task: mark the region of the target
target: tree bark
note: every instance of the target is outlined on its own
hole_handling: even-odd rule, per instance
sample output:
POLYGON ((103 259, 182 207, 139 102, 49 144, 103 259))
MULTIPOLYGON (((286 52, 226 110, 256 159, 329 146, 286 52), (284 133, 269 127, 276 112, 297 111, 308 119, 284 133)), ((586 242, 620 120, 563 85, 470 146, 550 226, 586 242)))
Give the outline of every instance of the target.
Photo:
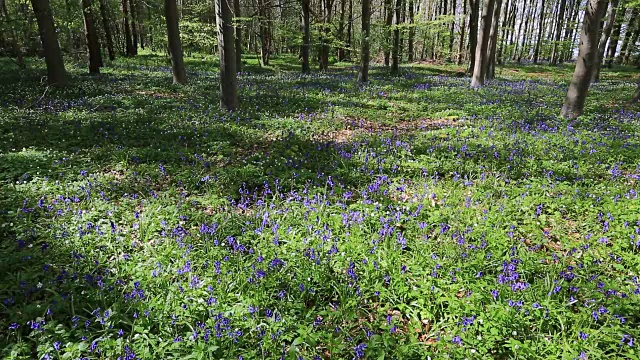
POLYGON ((233 15, 231 5, 228 0, 215 0, 216 14, 216 23, 218 35, 218 45, 220 61, 220 105, 222 109, 232 111, 237 109, 239 104, 237 84, 234 42, 233 15))
POLYGON ((559 57, 559 44, 562 38, 561 39, 564 18, 565 16, 566 0, 560 0, 560 6, 559 11, 558 20, 556 24, 555 34, 552 52, 550 64, 552 65, 557 65, 559 57))
POLYGON ((538 31, 535 48, 534 51, 533 63, 536 64, 538 63, 541 44, 543 36, 542 37, 543 31, 543 25, 545 17, 545 0, 541 0, 541 8, 539 16, 538 31))
POLYGON ((598 51, 598 35, 601 19, 606 9, 608 0, 589 0, 586 7, 580 39, 579 53, 572 79, 562 108, 561 115, 566 118, 576 118, 582 114, 591 81, 591 73, 594 67, 598 51))
POLYGON ((470 9, 470 18, 469 22, 470 26, 469 37, 469 68, 468 72, 472 75, 474 72, 476 61, 476 52, 478 36, 479 8, 479 2, 482 0, 468 0, 470 9))
POLYGON ((346 42, 348 47, 345 55, 347 59, 351 60, 352 56, 351 54, 353 47, 353 43, 352 45, 353 39, 352 35, 353 29, 353 0, 349 0, 349 4, 348 11, 349 12, 347 30, 347 38, 346 42))
POLYGON ((137 17, 136 4, 133 0, 129 0, 129 8, 131 19, 131 25, 132 47, 133 51, 132 55, 138 55, 138 38, 137 21, 137 17))
POLYGON ((621 0, 620 7, 611 36, 608 48, 608 53, 606 63, 607 67, 611 69, 616 53, 618 44, 620 37, 622 25, 626 12, 625 0, 621 0))
POLYGON ((338 39, 341 43, 339 48, 337 49, 338 55, 337 53, 338 61, 343 61, 346 59, 345 33, 346 24, 345 22, 347 6, 347 0, 340 0, 340 14, 338 28, 338 39))
POLYGON ((393 74, 397 74, 399 69, 399 56, 400 34, 400 29, 399 27, 401 23, 401 12, 402 0, 396 0, 395 9, 394 8, 395 14, 395 20, 396 20, 395 24, 396 26, 393 31, 393 37, 392 58, 391 71, 393 74))
POLYGON ((183 56, 183 51, 181 43, 179 25, 179 16, 176 3, 176 0, 164 0, 165 20, 166 20, 168 44, 170 50, 171 56, 173 79, 174 84, 184 84, 187 82, 183 56))
POLYGON ((463 61, 464 55, 464 50, 466 30, 467 24, 466 25, 467 4, 467 0, 462 0, 463 5, 462 20, 460 34, 460 39, 459 43, 457 61, 457 65, 461 65, 463 61))
POLYGON ((238 72, 242 71, 242 26, 240 23, 241 13, 240 0, 233 0, 234 14, 234 26, 235 40, 236 62, 236 71, 238 72))
POLYGON ((270 61, 271 44, 270 23, 270 10, 267 3, 263 0, 258 0, 259 26, 261 45, 260 58, 261 62, 261 66, 268 66, 270 61))
POLYGON ((49 0, 30 0, 35 14, 44 55, 47 69, 47 80, 50 85, 56 85, 60 86, 66 84, 66 72, 62 56, 59 45, 54 21, 49 0))
POLYGON ((133 45, 133 41, 131 33, 131 29, 129 21, 129 9, 128 0, 122 0, 123 23, 124 32, 125 40, 126 56, 134 56, 135 54, 133 45))
POLYGON ((385 40, 386 44, 384 51, 384 66, 390 66, 390 61, 391 47, 388 40, 393 38, 393 33, 391 28, 393 23, 393 15, 394 11, 393 6, 393 0, 384 0, 385 17, 385 32, 387 32, 387 36, 385 36, 385 40))
POLYGON ((113 40, 113 36, 112 36, 110 23, 108 17, 105 0, 99 0, 99 3, 101 19, 104 31, 107 48, 108 56, 111 61, 115 60, 115 54, 113 40))
POLYGON ((640 84, 639 82, 635 91, 632 99, 632 103, 638 103, 636 102, 640 101, 640 84))
POLYGON ((485 73, 485 79, 489 81, 495 79, 495 71, 496 55, 497 43, 498 39, 500 14, 501 10, 502 0, 495 0, 495 2, 492 16, 490 38, 489 36, 489 41, 486 66, 485 73))
POLYGON ((408 1, 409 18, 409 22, 410 26, 408 36, 408 62, 414 62, 414 52, 415 30, 414 26, 415 22, 414 5, 414 1, 412 0, 408 1))
POLYGON ((320 51, 320 70, 328 70, 329 62, 330 43, 329 43, 331 20, 332 20, 333 0, 322 0, 323 10, 323 27, 321 33, 320 40, 321 44, 320 51))
POLYGON ((309 73, 310 71, 309 53, 310 47, 310 0, 301 0, 302 10, 302 22, 303 42, 301 47, 302 65, 302 73, 309 73))
POLYGON ((600 73, 601 67, 605 52, 607 43, 611 34, 616 17, 617 10, 618 4, 618 0, 611 0, 608 13, 606 22, 602 31, 595 60, 594 68, 592 74, 592 82, 598 82, 600 79, 600 73))
POLYGON ((478 88, 484 86, 488 60, 488 48, 491 29, 492 12, 495 4, 495 0, 484 0, 482 13, 480 21, 480 32, 478 42, 476 49, 475 64, 471 84, 471 88, 478 88))
MULTIPOLYGON (((503 53, 505 44, 508 37, 508 31, 507 29, 510 23, 511 11, 511 5, 509 0, 507 0, 504 7, 504 12, 502 26, 502 33, 500 39, 500 45, 497 53, 494 57, 495 61, 493 67, 495 70, 495 63, 502 64, 503 60, 503 53)), ((493 79, 495 71, 490 78, 493 79)))
POLYGON ((93 14, 91 8, 92 4, 91 0, 81 0, 81 6, 83 13, 85 33, 89 60, 89 74, 99 74, 102 63, 99 40, 98 41, 98 36, 93 19, 93 14))
POLYGON ((360 65, 360 70, 358 76, 358 82, 363 83, 368 82, 368 74, 370 58, 370 18, 371 14, 370 7, 370 0, 362 0, 362 30, 363 34, 360 65))

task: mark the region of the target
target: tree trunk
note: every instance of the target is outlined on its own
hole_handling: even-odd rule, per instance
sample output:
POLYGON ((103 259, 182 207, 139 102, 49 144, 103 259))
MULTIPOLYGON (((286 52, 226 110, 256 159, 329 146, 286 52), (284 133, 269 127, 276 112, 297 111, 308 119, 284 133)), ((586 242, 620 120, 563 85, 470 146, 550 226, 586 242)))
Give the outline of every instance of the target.
POLYGON ((460 32, 460 39, 458 48, 457 65, 462 65, 463 60, 464 56, 464 51, 466 26, 467 3, 467 0, 462 0, 463 5, 462 20, 460 32))
POLYGON ((539 18, 538 28, 538 32, 534 51, 533 64, 537 64, 539 59, 540 49, 543 36, 542 37, 543 31, 543 25, 545 17, 545 0, 541 0, 541 8, 539 18))
POLYGON ((415 22, 414 5, 414 0, 409 0, 408 2, 409 18, 409 22, 410 26, 408 36, 408 62, 414 62, 414 48, 415 30, 414 26, 415 22))
POLYGON ((328 70, 329 62, 330 43, 329 43, 331 20, 332 20, 333 0, 322 0, 323 10, 323 27, 321 33, 320 40, 321 44, 320 51, 320 70, 328 70))
POLYGON ((137 21, 137 17, 136 4, 133 0, 129 0, 129 9, 131 17, 131 31, 133 51, 132 55, 137 55, 138 53, 138 38, 137 21))
POLYGON ((309 53, 310 47, 310 0, 301 0, 302 9, 302 13, 303 41, 301 48, 302 62, 302 73, 309 73, 310 71, 309 53))
POLYGON ((626 53, 630 43, 630 41, 633 35, 633 31, 639 15, 640 17, 640 8, 634 7, 629 21, 626 28, 623 41, 620 52, 617 59, 618 63, 622 64, 626 53))
POLYGON ((167 31, 168 45, 170 50, 171 56, 173 79, 174 84, 186 84, 186 75, 183 57, 183 51, 181 43, 179 25, 179 17, 176 2, 176 0, 164 0, 166 27, 167 25, 167 31))
POLYGON ((395 20, 396 20, 395 24, 396 26, 393 31, 393 37, 392 58, 391 71, 393 74, 397 74, 399 69, 399 56, 400 34, 400 29, 399 27, 401 23, 401 12, 402 0, 396 0, 395 9, 394 8, 395 14, 395 20))
POLYGON ((104 31, 107 48, 108 56, 111 61, 115 60, 115 54, 113 40, 110 23, 108 17, 105 0, 100 0, 99 3, 101 18, 102 23, 104 31))
POLYGON ((559 57, 559 44, 561 40, 561 34, 563 26, 563 21, 565 16, 566 0, 560 0, 560 5, 558 19, 556 26, 553 46, 550 64, 553 65, 557 65, 559 57))
POLYGON ((340 46, 337 50, 338 52, 337 56, 339 61, 343 61, 346 59, 345 44, 345 29, 346 25, 345 22, 346 14, 347 0, 340 0, 340 14, 338 28, 338 39, 340 42, 340 46))
POLYGON ((362 31, 363 35, 362 44, 361 54, 360 69, 358 76, 358 82, 363 83, 368 82, 368 74, 370 58, 370 16, 371 18, 370 9, 370 0, 362 0, 362 31))
POLYGON ((502 0, 495 0, 494 8, 492 16, 490 37, 489 38, 488 52, 487 55, 488 59, 486 63, 485 76, 486 80, 493 80, 495 77, 495 69, 496 55, 497 43, 498 39, 500 14, 501 10, 502 0))
POLYGON ((385 16, 386 16, 385 21, 385 32, 387 32, 387 36, 385 36, 385 40, 384 59, 384 65, 389 67, 390 63, 390 59, 391 47, 389 43, 389 39, 393 38, 392 34, 393 14, 394 13, 393 6, 393 0, 384 0, 385 16))
POLYGON ((478 36, 479 8, 479 2, 482 0, 468 0, 470 9, 470 18, 469 22, 470 26, 469 37, 469 68, 468 73, 473 74, 474 73, 476 61, 476 52, 478 36))
POLYGON ((491 30, 492 16, 495 0, 484 0, 482 13, 480 21, 480 32, 478 42, 476 49, 475 64, 471 84, 472 89, 484 86, 488 60, 488 47, 491 30))
POLYGON ((591 81, 591 75, 597 58, 598 48, 598 35, 601 19, 606 9, 608 0, 589 0, 586 7, 580 41, 579 53, 572 79, 562 108, 561 115, 566 118, 576 118, 582 114, 591 81))
POLYGON ((216 16, 216 21, 218 36, 218 45, 220 61, 220 105, 222 109, 231 111, 237 109, 239 105, 236 72, 236 68, 234 43, 235 43, 234 35, 232 6, 229 1, 223 0, 215 0, 216 16))
POLYGON ((345 53, 345 57, 350 60, 351 60, 351 52, 353 48, 353 43, 352 45, 353 39, 352 40, 353 24, 353 0, 349 0, 349 4, 348 11, 349 12, 347 28, 347 38, 346 42, 348 47, 345 53))
MULTIPOLYGON (((509 0, 507 0, 505 4, 504 11, 502 26, 502 33, 500 39, 500 45, 497 53, 494 57, 495 62, 493 64, 493 68, 495 69, 495 63, 502 64, 503 62, 503 54, 504 48, 508 35, 507 28, 510 23, 510 17, 511 5, 509 0)), ((495 74, 495 71, 490 75, 492 80, 495 74)))
POLYGON ((36 17, 41 42, 47 69, 47 80, 50 85, 64 85, 66 82, 66 72, 57 37, 57 34, 50 5, 49 0, 30 0, 36 17))
POLYGON ((128 0, 122 0, 123 23, 125 40, 126 56, 134 56, 135 54, 134 50, 130 24, 129 21, 129 9, 128 0))
POLYGON ((623 23, 626 12, 625 0, 621 0, 620 8, 615 23, 614 28, 612 32, 611 37, 608 48, 608 54, 606 63, 608 68, 612 67, 620 37, 622 24, 623 23))
POLYGON ((607 16, 607 19, 602 32, 598 46, 598 51, 596 55, 594 67, 592 75, 592 82, 598 82, 600 79, 600 72, 606 48, 607 42, 608 42, 615 22, 618 4, 620 2, 617 0, 611 0, 607 16))
POLYGON ((233 0, 234 14, 234 26, 235 40, 236 62, 236 71, 240 72, 242 69, 242 26, 240 23, 241 13, 240 0, 233 0))
POLYGON ((260 54, 261 66, 269 66, 271 47, 270 24, 270 10, 268 7, 269 5, 263 0, 258 0, 259 26, 261 45, 261 49, 260 54))
POLYGON ((84 24, 87 46, 89 61, 89 74, 99 74, 102 63, 99 40, 98 39, 98 35, 94 24, 91 6, 91 0, 81 0, 81 4, 84 20, 84 24))

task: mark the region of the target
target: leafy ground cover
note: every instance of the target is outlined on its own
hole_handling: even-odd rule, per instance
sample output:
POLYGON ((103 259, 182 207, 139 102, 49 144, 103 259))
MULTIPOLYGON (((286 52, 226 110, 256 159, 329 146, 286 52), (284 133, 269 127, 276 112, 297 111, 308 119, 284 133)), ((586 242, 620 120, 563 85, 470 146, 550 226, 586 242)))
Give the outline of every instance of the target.
POLYGON ((89 78, 76 67, 71 87, 44 90, 37 71, 18 73, 2 62, 0 84, 0 354, 1 358, 89 359, 325 359, 526 358, 639 358, 636 341, 640 335, 640 205, 637 194, 640 177, 640 109, 625 105, 635 87, 632 71, 616 67, 591 89, 586 116, 571 122, 557 118, 571 72, 570 67, 521 66, 500 68, 498 80, 482 90, 472 91, 456 66, 417 65, 403 68, 401 77, 390 77, 383 68, 373 68, 371 85, 357 85, 355 69, 344 63, 328 72, 301 76, 293 59, 275 59, 273 68, 261 69, 250 63, 239 79, 243 110, 224 114, 217 109, 217 69, 208 58, 188 58, 189 86, 170 86, 170 71, 163 57, 147 55, 115 63, 98 78, 89 78))

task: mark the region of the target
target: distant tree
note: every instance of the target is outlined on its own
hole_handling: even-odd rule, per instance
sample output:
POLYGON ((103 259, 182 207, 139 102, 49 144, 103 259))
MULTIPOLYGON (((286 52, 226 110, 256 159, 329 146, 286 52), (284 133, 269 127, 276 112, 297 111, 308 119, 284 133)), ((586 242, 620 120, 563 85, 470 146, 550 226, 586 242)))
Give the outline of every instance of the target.
POLYGON ((541 7, 539 16, 538 21, 538 31, 535 48, 534 49, 533 64, 537 64, 539 59, 540 51, 541 46, 543 38, 543 31, 544 27, 543 25, 545 17, 545 0, 541 0, 541 7))
POLYGON ((640 15, 640 8, 634 7, 631 13, 630 19, 627 24, 622 45, 616 61, 621 64, 625 63, 624 62, 625 55, 630 44, 631 44, 631 40, 635 31, 634 31, 638 22, 638 18, 640 15))
POLYGON ((395 15, 396 25, 393 31, 392 61, 391 66, 391 70, 393 74, 397 74, 399 69, 399 58, 400 36, 401 12, 402 0, 397 0, 394 9, 395 15))
POLYGON ((473 75, 476 62, 476 50, 477 46, 478 34, 479 10, 479 4, 481 0, 468 0, 470 9, 469 26, 470 27, 469 34, 469 64, 470 62, 468 72, 473 75))
POLYGON ((310 47, 311 43, 310 32, 310 0, 301 0, 302 16, 302 32, 303 36, 301 48, 302 72, 305 73, 310 73, 310 47))
POLYGON ((363 35, 361 54, 360 69, 358 77, 358 82, 363 83, 368 82, 368 76, 370 57, 370 19, 371 15, 370 6, 370 0, 362 0, 362 37, 363 35))
POLYGON ((89 70, 90 74, 99 74, 102 61, 97 31, 93 19, 92 4, 92 0, 81 0, 81 5, 83 13, 86 40, 89 58, 89 70))
POLYGON ((600 23, 606 9, 608 0, 588 0, 586 7, 580 39, 579 53, 571 82, 561 112, 561 116, 568 118, 576 118, 582 114, 591 81, 591 76, 597 59, 598 47, 598 35, 600 27, 600 23))
POLYGON ((64 85, 66 82, 66 72, 61 52, 58 41, 56 29, 49 0, 31 0, 32 5, 38 26, 43 51, 47 68, 47 80, 50 85, 64 85))
POLYGON ((230 2, 226 0, 216 0, 215 2, 217 31, 218 35, 218 46, 220 62, 220 105, 222 109, 229 110, 235 110, 239 107, 237 84, 237 80, 235 56, 235 44, 233 24, 233 14, 230 2))
POLYGON ((235 25, 234 29, 235 37, 236 63, 236 69, 239 73, 242 69, 242 27, 240 23, 241 13, 240 0, 233 0, 234 13, 235 21, 234 20, 235 25))
POLYGON ((611 35, 608 47, 606 62, 607 67, 611 68, 613 64, 617 49, 620 38, 622 26, 626 12, 626 5, 625 0, 620 0, 620 3, 615 22, 611 35))
POLYGON ((130 24, 129 19, 130 14, 129 13, 129 0, 122 0, 121 5, 123 16, 123 26, 125 41, 125 56, 134 56, 135 54, 132 36, 130 24))
POLYGON ((106 0, 99 0, 99 8, 101 17, 103 32, 104 30, 105 39, 109 58, 111 61, 115 60, 115 53, 112 34, 111 30, 111 26, 108 15, 107 10, 106 0))
POLYGON ((164 7, 167 30, 168 45, 171 55, 173 82, 176 84, 185 84, 187 80, 186 77, 186 73, 184 65, 183 52, 180 36, 179 23, 179 16, 176 3, 176 0, 164 0, 164 7))
POLYGON ((594 68, 592 72, 592 82, 598 82, 600 79, 600 73, 601 67, 606 49, 606 46, 609 40, 615 22, 619 0, 611 0, 607 17, 599 42, 594 65, 594 68))
POLYGON ((555 34, 552 51, 551 60, 551 65, 557 65, 560 55, 559 46, 560 40, 561 42, 562 30, 565 16, 566 0, 560 0, 560 6, 559 11, 558 20, 556 24, 555 34))
POLYGON ((486 68, 484 71, 486 80, 493 80, 495 76, 496 55, 498 38, 499 26, 499 22, 502 0, 496 0, 494 6, 494 10, 492 15, 491 30, 489 40, 487 59, 486 64, 486 68))

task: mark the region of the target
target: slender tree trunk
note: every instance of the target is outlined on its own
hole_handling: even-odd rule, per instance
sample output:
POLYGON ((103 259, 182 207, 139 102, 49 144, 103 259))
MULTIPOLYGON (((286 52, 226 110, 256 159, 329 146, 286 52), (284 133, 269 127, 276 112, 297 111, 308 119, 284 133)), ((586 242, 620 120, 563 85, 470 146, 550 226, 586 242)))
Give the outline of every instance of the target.
POLYGON ((183 51, 180 36, 178 12, 176 2, 176 0, 164 0, 165 20, 166 20, 168 44, 171 55, 173 78, 173 82, 176 84, 185 84, 187 80, 183 57, 183 51))
POLYGON ((85 33, 89 60, 89 70, 90 74, 99 74, 102 62, 100 48, 97 31, 96 30, 93 19, 93 15, 91 7, 91 0, 81 0, 81 5, 83 13, 85 33))
POLYGON ((393 37, 393 32, 391 28, 393 23, 393 12, 394 14, 393 5, 393 0, 384 0, 385 17, 385 32, 388 34, 385 37, 384 62, 385 67, 390 65, 391 43, 390 41, 393 37))
POLYGON ((515 44, 511 58, 513 60, 517 60, 519 63, 520 59, 519 54, 521 49, 520 48, 520 40, 524 37, 523 30, 523 25, 525 21, 525 16, 526 10, 523 6, 522 8, 520 21, 519 23, 517 33, 515 40, 515 44))
POLYGON ((632 38, 628 46, 624 55, 623 61, 622 63, 626 65, 626 64, 630 64, 632 55, 636 48, 636 45, 635 45, 640 37, 640 19, 636 19, 633 34, 631 38, 632 38))
POLYGON ((592 74, 592 82, 598 82, 600 79, 600 71, 606 48, 606 46, 610 36, 615 22, 618 4, 618 0, 611 0, 608 13, 606 22, 602 31, 598 47, 598 51, 596 55, 594 67, 592 74))
POLYGON ((340 0, 340 12, 338 28, 338 39, 341 43, 337 50, 338 54, 338 61, 343 61, 346 59, 345 32, 346 25, 345 20, 346 16, 347 0, 340 0))
POLYGON ((131 29, 129 21, 129 7, 128 0, 122 0, 123 23, 125 41, 126 55, 129 56, 134 56, 135 54, 131 32, 131 29))
POLYGON ((493 8, 495 4, 495 0, 484 0, 482 13, 480 23, 480 32, 477 46, 476 47, 476 61, 472 78, 471 85, 472 88, 476 88, 484 86, 488 60, 488 48, 491 29, 493 8))
POLYGON ((557 65, 559 57, 559 44, 561 40, 561 34, 563 26, 563 22, 565 15, 566 0, 560 0, 560 5, 558 19, 556 26, 555 32, 555 36, 553 46, 551 58, 551 65, 557 65))
POLYGON ((137 21, 137 17, 136 4, 133 0, 129 0, 129 9, 131 17, 131 32, 133 51, 132 55, 137 55, 138 53, 138 38, 137 21))
POLYGON ((464 53, 465 37, 466 28, 467 0, 462 0, 463 7, 462 18, 460 37, 457 60, 457 65, 462 65, 464 57, 464 53))
POLYGON ((302 13, 303 41, 301 49, 302 61, 302 73, 309 73, 310 71, 309 53, 310 47, 310 0, 301 0, 302 9, 302 13))
POLYGON ((352 30, 353 32, 353 0, 349 0, 348 12, 349 12, 348 18, 347 31, 347 38, 346 43, 348 48, 345 52, 345 54, 346 58, 350 60, 352 59, 352 55, 351 55, 353 47, 352 30))
POLYGON ((488 49, 486 67, 484 71, 486 80, 492 81, 495 77, 495 71, 496 55, 499 27, 500 14, 501 10, 502 0, 495 0, 491 23, 491 29, 490 33, 488 49))
POLYGON ((268 7, 269 5, 263 0, 258 0, 259 26, 260 31, 261 49, 260 56, 261 62, 261 66, 269 66, 271 47, 270 24, 270 11, 268 7))
POLYGON ((481 0, 468 0, 470 9, 470 17, 469 24, 470 22, 469 41, 469 68, 468 72, 473 75, 475 68, 478 39, 479 11, 479 4, 481 0))
POLYGON ((640 16, 640 8, 634 7, 629 21, 626 28, 622 45, 618 57, 616 61, 620 64, 622 64, 626 53, 630 43, 630 41, 633 35, 633 30, 637 21, 638 16, 640 16))
POLYGON ((320 70, 328 70, 329 64, 329 59, 330 45, 329 41, 330 33, 330 29, 332 17, 333 0, 322 0, 324 17, 323 18, 323 28, 321 32, 321 36, 320 59, 320 70))
POLYGON ((621 32, 622 25, 626 12, 625 0, 621 0, 620 7, 611 36, 610 42, 609 42, 607 59, 606 63, 608 68, 611 68, 615 57, 621 32))
MULTIPOLYGON (((495 62, 499 64, 503 64, 503 53, 506 42, 508 35, 507 29, 510 22, 510 17, 511 5, 509 1, 510 0, 506 0, 504 11, 502 26, 502 33, 500 39, 500 45, 496 56, 495 57, 495 61, 492 65, 495 69, 495 62)), ((495 74, 494 70, 490 77, 492 80, 495 74)))
POLYGON ((535 48, 534 51, 533 64, 537 64, 539 59, 540 49, 543 36, 542 37, 543 31, 543 24, 545 17, 545 0, 541 0, 541 7, 539 16, 538 31, 535 48))
POLYGON ((572 79, 562 108, 561 115, 566 118, 576 118, 582 114, 591 81, 591 75, 597 56, 598 50, 598 35, 601 19, 606 9, 608 0, 588 0, 585 12, 581 34, 579 53, 572 79))
MULTIPOLYGON (((453 21, 450 25, 449 33, 448 60, 451 61, 453 60, 454 37, 455 23, 455 12, 456 12, 455 5, 455 0, 452 0, 452 2, 450 8, 451 15, 453 15, 454 17, 453 21)), ((444 0, 446 4, 446 2, 448 0, 444 0)))
POLYGON ((235 39, 236 61, 236 71, 240 72, 242 69, 242 26, 239 19, 241 18, 241 9, 239 0, 233 0, 234 16, 234 25, 235 39))
POLYGON ((409 22, 410 26, 408 36, 408 62, 414 62, 414 47, 415 31, 414 24, 415 26, 414 4, 413 0, 408 0, 409 14, 409 22))
POLYGON ((358 77, 358 82, 363 83, 368 82, 368 74, 370 58, 370 19, 371 15, 370 6, 370 0, 362 0, 362 30, 363 34, 361 54, 360 69, 358 77))
POLYGON ((108 56, 111 61, 115 60, 115 54, 110 22, 109 21, 106 7, 105 0, 100 0, 99 3, 101 18, 102 23, 107 47, 108 56))
POLYGON ((574 12, 572 18, 573 22, 569 28, 569 36, 567 36, 567 39, 571 39, 571 46, 567 49, 565 58, 567 61, 573 59, 573 47, 576 42, 576 39, 579 32, 578 26, 580 22, 580 16, 581 0, 574 0, 574 12))
POLYGON ((57 37, 57 34, 49 0, 30 0, 35 14, 47 69, 47 80, 50 85, 56 85, 60 86, 66 84, 66 72, 57 37))
POLYGON ((400 28, 401 20, 400 16, 401 14, 401 10, 402 0, 396 0, 394 12, 395 11, 396 26, 393 31, 393 37, 392 58, 391 71, 393 74, 397 74, 399 69, 399 54, 400 32, 400 28))
POLYGON ((215 0, 216 14, 216 21, 218 36, 218 45, 220 60, 220 105, 223 110, 236 110, 239 106, 236 72, 235 52, 234 45, 235 41, 234 37, 232 4, 228 1, 224 0, 215 0))

